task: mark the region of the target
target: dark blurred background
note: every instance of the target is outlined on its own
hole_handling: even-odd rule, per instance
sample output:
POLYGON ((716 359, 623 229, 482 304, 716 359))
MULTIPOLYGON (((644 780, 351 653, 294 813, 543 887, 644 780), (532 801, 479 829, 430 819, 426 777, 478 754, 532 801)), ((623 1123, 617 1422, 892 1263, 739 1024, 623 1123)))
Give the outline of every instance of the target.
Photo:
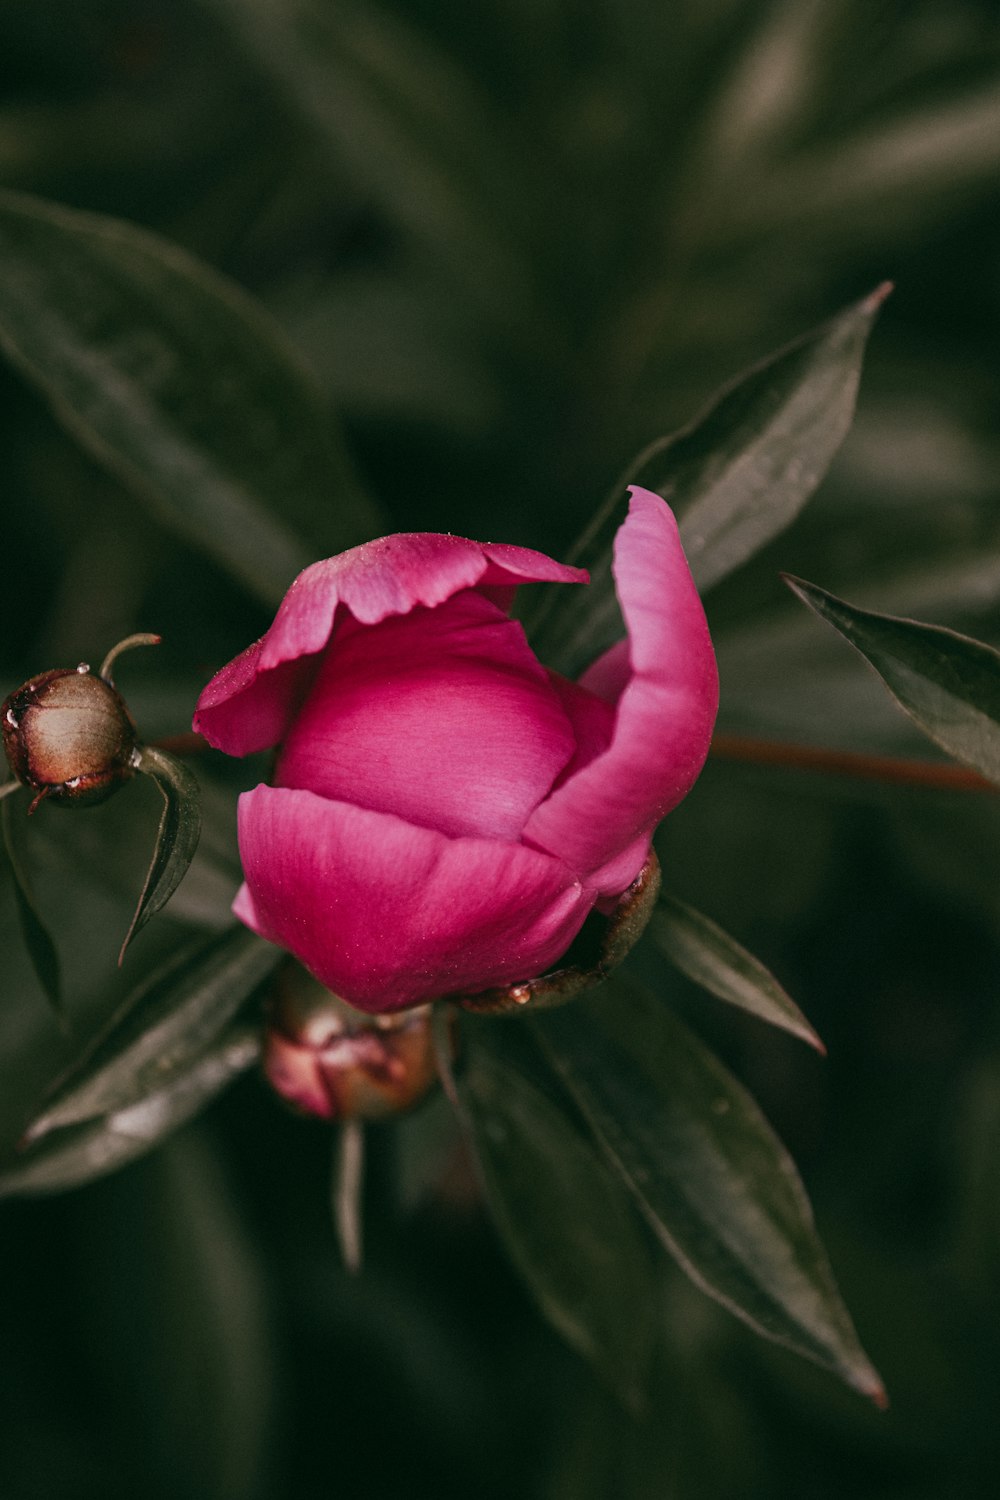
MULTIPOLYGON (((894 754, 933 755, 850 651, 790 598, 776 575, 794 571, 859 603, 952 625, 999 644, 1000 18, 991 0, 481 0, 465 7, 436 0, 6 0, 0 7, 0 185, 154 228, 261 298, 311 368, 388 528, 446 530, 565 551, 638 448, 690 419, 722 381, 889 277, 897 285, 872 338, 855 427, 830 476, 798 523, 707 600, 722 672, 723 729, 894 754)), ((990 796, 889 787, 716 761, 660 836, 668 887, 713 916, 774 968, 826 1040, 828 1060, 730 1015, 637 958, 750 1085, 801 1166, 848 1305, 893 1400, 885 1416, 747 1332, 671 1273, 648 1317, 662 1330, 648 1417, 631 1418, 542 1323, 499 1250, 440 1103, 371 1136, 367 1270, 356 1282, 339 1269, 328 1206, 328 1134, 283 1113, 251 1076, 156 1154, 93 1186, 47 1200, 4 1203, 0 1239, 0 1491, 6 1500, 231 1500, 524 1495, 542 1500, 840 1500, 965 1500, 994 1495, 1000 1466, 1000 1100, 998 810, 990 796)), ((166 644, 119 674, 147 735, 183 731, 203 681, 268 623, 268 611, 79 448, 21 376, 0 368, 5 581, 0 646, 5 692, 39 669, 96 658, 129 630, 159 630, 166 644)), ((42 814, 29 832, 40 898, 58 931, 78 1034, 105 996, 155 818, 155 796, 130 793, 78 820, 42 814)), ((3 890, 0 1125, 9 1148, 66 1048, 21 954, 10 892, 3 890)), ((210 832, 189 883, 143 942, 154 957, 194 926, 221 924, 235 884, 231 794, 242 774, 212 762, 203 769, 210 832)))

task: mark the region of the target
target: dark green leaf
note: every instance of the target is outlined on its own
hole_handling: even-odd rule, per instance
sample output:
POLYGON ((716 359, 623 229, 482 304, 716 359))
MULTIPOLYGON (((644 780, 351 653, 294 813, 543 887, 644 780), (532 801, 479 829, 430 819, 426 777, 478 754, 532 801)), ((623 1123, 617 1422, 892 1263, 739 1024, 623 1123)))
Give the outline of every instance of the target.
POLYGON ((592 571, 590 588, 551 590, 528 627, 544 660, 571 676, 623 634, 611 576, 612 540, 626 513, 625 486, 635 483, 663 495, 677 514, 685 550, 699 589, 705 591, 763 547, 793 521, 823 477, 846 434, 853 415, 865 342, 888 287, 882 287, 826 324, 792 343, 723 389, 708 408, 686 428, 649 446, 629 467, 572 552, 569 560, 592 571))
POLYGON ((4 843, 12 876, 19 922, 25 945, 37 978, 56 1014, 62 1014, 62 995, 59 957, 53 940, 39 914, 34 899, 29 878, 18 849, 12 825, 13 812, 12 797, 8 795, 0 799, 0 819, 2 823, 4 843))
POLYGON ((829 1368, 855 1389, 879 1402, 885 1399, 880 1379, 863 1352, 836 1288, 796 1168, 748 1093, 665 1006, 614 981, 607 986, 600 1020, 587 1004, 534 1021, 535 1035, 588 1120, 605 1151, 635 1195, 657 1235, 697 1285, 762 1334, 829 1368))
POLYGON ((211 0, 265 77, 356 179, 366 197, 374 197, 390 217, 451 274, 450 288, 460 287, 481 304, 486 300, 512 324, 516 300, 531 287, 510 231, 524 213, 524 181, 533 168, 531 158, 518 158, 505 142, 505 121, 464 75, 453 54, 385 8, 370 4, 328 6, 309 0, 290 0, 278 8, 264 0, 211 0))
POLYGON ((106 1028, 54 1088, 36 1119, 29 1125, 24 1138, 34 1141, 51 1131, 121 1111, 169 1087, 215 1041, 250 994, 281 961, 281 952, 240 927, 190 946, 130 992, 106 1028))
POLYGON ((649 935, 660 950, 682 973, 720 999, 799 1037, 821 1052, 825 1051, 822 1042, 794 1002, 764 965, 711 920, 677 898, 662 893, 648 927, 649 935))
POLYGON ((262 1500, 271 1492, 275 1384, 282 1368, 272 1341, 270 1286, 264 1273, 262 1237, 254 1233, 227 1159, 209 1131, 196 1126, 179 1132, 140 1169, 101 1193, 101 1214, 91 1216, 82 1237, 89 1268, 87 1291, 100 1315, 102 1349, 93 1367, 103 1374, 113 1369, 116 1384, 143 1393, 132 1414, 131 1446, 141 1452, 161 1494, 198 1500, 262 1500))
POLYGON ((226 1085, 255 1062, 259 1054, 259 1037, 256 1028, 241 1026, 230 1031, 184 1069, 174 1074, 167 1085, 97 1120, 49 1134, 0 1175, 0 1196, 54 1192, 82 1184, 104 1175, 146 1153, 210 1102, 226 1085))
POLYGON ((479 1049, 460 1084, 463 1122, 469 1131, 493 1217, 510 1254, 548 1319, 574 1348, 597 1365, 627 1400, 639 1401, 650 1348, 651 1322, 647 1313, 654 1296, 650 1260, 628 1196, 566 1114, 515 1070, 479 1049))
POLYGON ((878 673, 898 703, 930 738, 959 760, 990 780, 1000 782, 1000 652, 985 644, 945 628, 860 609, 801 579, 786 580, 797 595, 850 642, 878 673))
POLYGON ((119 953, 120 965, 131 940, 168 901, 187 871, 196 851, 201 830, 200 791, 195 777, 178 759, 155 747, 142 746, 139 753, 138 770, 156 782, 164 803, 149 870, 131 923, 119 953))
POLYGON ((333 424, 279 329, 249 297, 177 248, 130 224, 77 212, 14 193, 0 193, 0 350, 51 402, 57 417, 98 460, 110 468, 181 537, 209 554, 268 603, 280 598, 293 576, 316 556, 366 539, 374 523, 335 437, 333 424))

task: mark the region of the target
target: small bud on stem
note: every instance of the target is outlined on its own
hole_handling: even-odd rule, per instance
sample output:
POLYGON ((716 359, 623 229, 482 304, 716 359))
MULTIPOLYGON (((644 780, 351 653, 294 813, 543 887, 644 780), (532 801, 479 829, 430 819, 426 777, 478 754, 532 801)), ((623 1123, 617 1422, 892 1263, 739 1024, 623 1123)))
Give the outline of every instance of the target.
POLYGON ((294 961, 281 970, 269 1011, 262 1065, 272 1087, 299 1112, 331 1120, 374 1120, 411 1108, 429 1091, 437 1074, 430 1031, 430 1005, 388 1015, 369 1015, 359 1012, 325 988, 294 961))
POLYGON ((110 669, 120 653, 137 645, 158 644, 161 637, 140 633, 122 640, 108 653, 97 676, 85 662, 73 669, 55 669, 34 677, 10 694, 0 709, 0 727, 7 759, 16 782, 32 788, 36 794, 28 811, 33 811, 43 799, 58 805, 94 804, 104 800, 139 768, 137 730, 124 701, 111 680, 110 669))
POLYGON ((30 680, 9 696, 0 711, 4 747, 13 776, 36 791, 32 811, 43 798, 59 805, 100 803, 135 772, 136 729, 124 702, 114 688, 83 665, 75 669, 57 669, 30 680))

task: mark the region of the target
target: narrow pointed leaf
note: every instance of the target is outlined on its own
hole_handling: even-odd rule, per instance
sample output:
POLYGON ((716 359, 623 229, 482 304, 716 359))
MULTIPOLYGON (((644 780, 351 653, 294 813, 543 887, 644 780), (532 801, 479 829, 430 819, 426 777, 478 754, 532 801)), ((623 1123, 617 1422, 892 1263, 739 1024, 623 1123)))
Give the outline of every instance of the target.
POLYGON ((257 1060, 260 1046, 256 1029, 240 1026, 227 1033, 161 1088, 150 1093, 129 1106, 82 1125, 52 1133, 0 1173, 0 1197, 58 1191, 90 1182, 145 1154, 207 1105, 219 1092, 257 1060))
POLYGON ((479 1049, 459 1085, 463 1123, 468 1131, 493 1216, 506 1247, 546 1317, 574 1349, 593 1362, 628 1402, 640 1401, 652 1325, 647 1312, 654 1298, 651 1262, 628 1195, 569 1116, 513 1068, 479 1049))
POLYGON ((192 944, 130 992, 108 1025, 58 1082, 25 1133, 25 1140, 35 1141, 52 1131, 119 1112, 172 1085, 230 1024, 240 1007, 281 961, 281 952, 242 928, 231 928, 223 934, 192 944))
POLYGON ((98 461, 113 471, 175 533, 213 558, 263 600, 279 600, 295 573, 317 556, 365 540, 375 526, 374 513, 357 488, 331 419, 277 325, 244 293, 178 248, 132 225, 7 192, 0 194, 0 350, 50 402, 58 419, 98 461))
POLYGON ((788 584, 803 601, 844 636, 873 667, 898 703, 928 736, 950 754, 989 780, 1000 783, 1000 653, 989 645, 941 627, 858 608, 803 580, 787 578, 788 584))
POLYGON ((663 495, 678 516, 682 540, 697 585, 704 592, 752 556, 793 521, 824 476, 852 421, 866 341, 876 314, 889 289, 887 284, 816 330, 795 341, 724 388, 702 414, 680 432, 653 443, 633 461, 571 553, 570 560, 591 570, 590 589, 547 591, 527 626, 544 659, 561 671, 574 674, 623 634, 611 577, 611 542, 626 513, 625 486, 635 483, 663 495))
POLYGON ((710 919, 676 898, 662 892, 648 927, 649 934, 657 948, 686 976, 718 998, 800 1038, 821 1052, 826 1051, 822 1042, 794 1002, 764 965, 710 919))
POLYGON ((62 1014, 62 990, 59 957, 54 942, 37 909, 28 874, 18 849, 12 825, 14 811, 12 797, 4 796, 0 801, 0 821, 3 831, 3 838, 12 877, 20 928, 35 974, 50 1004, 57 1014, 62 1014))
POLYGON ((156 783, 164 803, 149 870, 132 920, 119 954, 120 965, 131 941, 148 921, 166 904, 184 876, 196 852, 201 830, 200 793, 196 779, 183 763, 164 751, 150 746, 143 746, 139 754, 138 769, 156 783))
POLYGON ((837 1290, 796 1168, 748 1093, 664 1005, 615 981, 607 986, 601 1019, 586 1005, 535 1020, 534 1032, 549 1060, 583 1112, 605 1152, 635 1196, 657 1236, 697 1285, 761 1334, 821 1364, 876 1402, 885 1401, 882 1383, 864 1353, 837 1290))

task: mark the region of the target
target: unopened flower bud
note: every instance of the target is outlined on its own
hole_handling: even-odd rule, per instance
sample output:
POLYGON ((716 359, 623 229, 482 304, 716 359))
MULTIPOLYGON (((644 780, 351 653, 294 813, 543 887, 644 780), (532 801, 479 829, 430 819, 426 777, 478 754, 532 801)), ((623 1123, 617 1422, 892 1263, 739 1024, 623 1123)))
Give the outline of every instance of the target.
POLYGON ((108 681, 91 673, 86 663, 74 669, 54 669, 29 680, 7 698, 0 712, 4 748, 14 778, 37 792, 33 806, 44 798, 57 804, 97 803, 108 796, 135 772, 136 728, 119 693, 108 681))
POLYGON ((429 1091, 436 1078, 430 1006, 415 1007, 404 1012, 376 1016, 361 1013, 318 983, 295 962, 283 966, 270 1008, 264 1042, 263 1069, 273 1088, 299 1112, 331 1120, 374 1120, 411 1108, 429 1091))

